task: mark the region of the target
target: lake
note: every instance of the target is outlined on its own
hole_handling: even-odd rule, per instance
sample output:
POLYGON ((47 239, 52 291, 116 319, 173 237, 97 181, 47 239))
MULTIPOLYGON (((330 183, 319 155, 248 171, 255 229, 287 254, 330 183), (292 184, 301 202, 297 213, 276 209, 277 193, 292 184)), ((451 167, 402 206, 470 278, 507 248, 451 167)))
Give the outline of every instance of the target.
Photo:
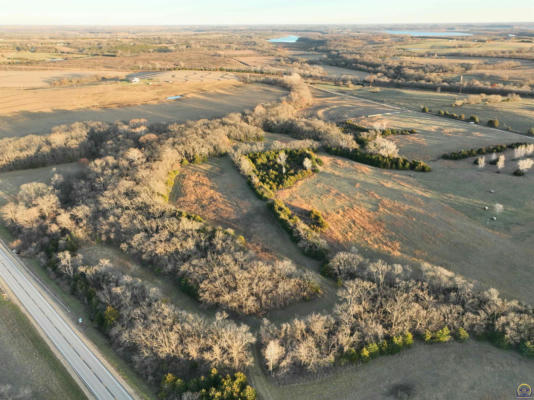
POLYGON ((279 38, 269 39, 268 41, 272 43, 295 43, 301 37, 297 36, 290 35, 288 36, 287 36, 279 38))
POLYGON ((421 31, 397 30, 386 30, 385 33, 396 35, 407 35, 417 37, 428 37, 426 36, 435 37, 452 37, 469 36, 473 35, 470 33, 451 31, 435 31, 431 32, 421 31))

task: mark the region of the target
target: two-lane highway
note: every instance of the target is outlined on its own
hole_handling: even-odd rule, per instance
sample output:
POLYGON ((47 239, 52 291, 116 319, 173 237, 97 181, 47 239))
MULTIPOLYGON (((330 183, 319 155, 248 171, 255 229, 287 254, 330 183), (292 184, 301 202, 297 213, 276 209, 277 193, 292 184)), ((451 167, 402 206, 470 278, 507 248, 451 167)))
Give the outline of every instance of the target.
POLYGON ((53 301, 46 293, 42 293, 38 288, 37 283, 25 270, 24 266, 18 257, 12 254, 8 247, 0 239, 0 278, 10 290, 59 352, 67 363, 69 368, 76 373, 96 399, 103 399, 132 400, 133 398, 119 381, 88 347, 80 337, 80 333, 66 321, 65 317, 52 305, 53 301))

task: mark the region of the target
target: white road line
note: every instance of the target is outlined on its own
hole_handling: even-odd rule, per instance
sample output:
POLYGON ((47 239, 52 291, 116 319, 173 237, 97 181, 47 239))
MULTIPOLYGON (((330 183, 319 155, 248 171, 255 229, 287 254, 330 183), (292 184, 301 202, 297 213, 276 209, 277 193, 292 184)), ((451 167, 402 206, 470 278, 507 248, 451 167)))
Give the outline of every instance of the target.
POLYGON ((0 240, 0 276, 11 291, 46 335, 73 370, 85 384, 90 392, 98 399, 132 400, 133 398, 81 339, 80 333, 67 323, 51 304, 52 300, 44 297, 38 289, 32 277, 23 273, 24 268, 20 260, 12 255, 8 247, 0 240))

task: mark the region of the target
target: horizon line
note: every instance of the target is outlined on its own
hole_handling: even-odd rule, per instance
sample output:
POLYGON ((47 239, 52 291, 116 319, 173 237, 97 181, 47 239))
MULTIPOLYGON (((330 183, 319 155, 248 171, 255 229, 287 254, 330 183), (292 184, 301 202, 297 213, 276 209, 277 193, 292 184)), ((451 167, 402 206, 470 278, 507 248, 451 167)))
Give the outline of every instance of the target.
POLYGON ((0 30, 5 27, 112 27, 116 26, 131 27, 184 27, 207 26, 297 26, 359 26, 363 25, 367 26, 371 25, 376 26, 407 25, 425 25, 429 24, 436 25, 498 25, 521 24, 534 24, 534 20, 530 21, 498 21, 476 22, 436 22, 432 21, 420 22, 403 22, 385 23, 373 22, 351 23, 337 23, 333 22, 317 23, 259 23, 253 24, 231 23, 217 23, 169 24, 124 24, 120 23, 114 24, 37 24, 33 23, 27 24, 22 23, 0 24, 0 30))

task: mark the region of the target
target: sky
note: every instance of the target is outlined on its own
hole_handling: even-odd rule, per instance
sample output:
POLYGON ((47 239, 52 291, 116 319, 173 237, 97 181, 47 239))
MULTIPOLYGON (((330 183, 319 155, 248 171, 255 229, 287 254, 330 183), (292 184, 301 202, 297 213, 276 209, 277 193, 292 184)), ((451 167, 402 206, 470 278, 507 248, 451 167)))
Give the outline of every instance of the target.
POLYGON ((396 23, 523 22, 534 22, 534 0, 331 0, 147 0, 0 0, 0 25, 153 25, 290 24, 391 24, 396 23))

